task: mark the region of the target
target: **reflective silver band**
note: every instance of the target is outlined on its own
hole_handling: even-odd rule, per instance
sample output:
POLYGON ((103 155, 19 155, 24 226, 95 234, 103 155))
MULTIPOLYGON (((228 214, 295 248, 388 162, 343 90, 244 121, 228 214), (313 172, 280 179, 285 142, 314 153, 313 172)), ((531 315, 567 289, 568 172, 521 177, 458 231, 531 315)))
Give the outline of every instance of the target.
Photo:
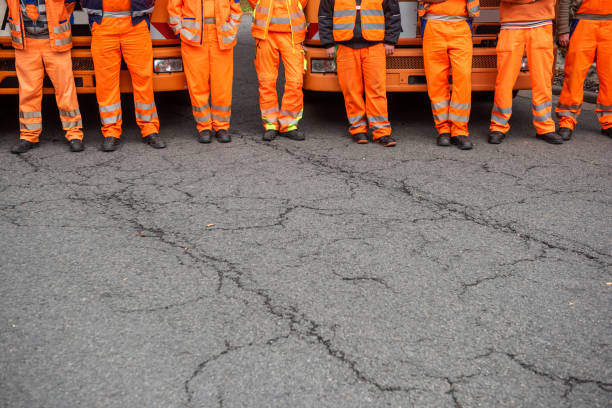
POLYGON ((129 11, 106 11, 102 12, 103 17, 112 17, 110 18, 119 17, 125 17, 130 16, 132 15, 131 11, 127 10, 129 11))
POLYGON ((464 21, 468 20, 468 17, 464 16, 448 15, 440 15, 428 13, 423 18, 428 20, 449 21, 464 21))
POLYGON ((200 35, 198 34, 194 34, 183 28, 180 32, 181 37, 190 41, 197 42, 201 41, 200 40, 200 35))
POLYGON ((75 117, 80 115, 80 110, 78 109, 74 109, 76 110, 69 111, 65 111, 61 110, 59 111, 60 115, 60 116, 69 117, 75 117))
POLYGON ((155 102, 149 103, 151 104, 145 104, 140 102, 136 102, 135 100, 134 104, 135 108, 136 108, 144 110, 149 110, 155 108, 155 102))
POLYGON ((497 113, 492 113, 491 118, 491 120, 503 125, 505 125, 508 123, 509 119, 507 119, 496 114, 497 113))
POLYGON ((83 8, 81 9, 89 15, 98 15, 102 16, 103 14, 102 10, 93 9, 83 8))
POLYGON ((176 16, 169 16, 168 19, 168 23, 171 24, 180 24, 181 22, 181 18, 176 16))
POLYGON ((152 114, 145 115, 138 112, 135 112, 135 116, 137 120, 146 121, 150 121, 153 119, 158 117, 158 116, 157 112, 153 112, 152 114))
POLYGON ((70 34, 70 36, 65 38, 59 39, 55 39, 55 45, 58 46, 66 45, 71 43, 72 41, 72 37, 70 34))
POLYGON ((264 115, 266 115, 274 113, 278 113, 279 111, 279 107, 277 106, 275 107, 263 110, 261 110, 261 114, 264 115))
POLYGON ((559 103, 557 106, 558 109, 575 110, 579 110, 581 109, 582 105, 566 105, 559 103))
POLYGON ((270 24, 277 24, 286 25, 290 24, 290 19, 288 18, 280 18, 274 17, 270 19, 270 24))
POLYGON ((99 111, 102 113, 105 113, 114 111, 121 108, 121 103, 119 102, 111 105, 103 106, 99 107, 99 111))
POLYGON ((333 15, 334 18, 341 17, 346 17, 355 16, 356 14, 356 10, 334 10, 333 15))
POLYGON ((552 118, 551 112, 546 112, 545 114, 541 115, 533 115, 533 121, 538 122, 543 122, 548 120, 552 118))
POLYGON ((20 123, 20 129, 33 130, 41 130, 42 128, 42 123, 20 123))
POLYGON ((452 101, 450 103, 450 107, 453 108, 463 110, 467 110, 471 109, 471 104, 460 103, 452 101))
POLYGON ((227 117, 226 117, 219 115, 213 113, 212 115, 212 119, 216 121, 219 121, 228 122, 230 118, 229 114, 227 117))
POLYGON ((435 121, 444 121, 448 120, 449 116, 448 112, 437 115, 435 114, 434 113, 433 117, 435 121))
POLYGON ((231 108, 231 106, 227 106, 211 105, 211 109, 214 110, 221 112, 230 112, 231 108))
POLYGON ((361 9, 360 13, 361 13, 362 16, 380 16, 384 17, 384 13, 383 10, 373 9, 361 9))
POLYGON ((440 102, 432 104, 431 103, 432 110, 436 110, 444 108, 449 106, 449 100, 445 100, 440 102))
POLYGON ((578 113, 576 113, 569 111, 557 111, 556 113, 557 117, 569 117, 574 118, 574 119, 578 117, 578 113))
POLYGON ((492 110, 495 112, 502 114, 511 114, 512 112, 512 108, 500 108, 496 106, 494 106, 492 110))
POLYGON ((230 18, 234 20, 238 20, 239 21, 241 17, 241 14, 231 13, 230 16, 230 18))
POLYGON ((256 13, 267 14, 269 13, 269 8, 266 8, 259 5, 257 5, 255 11, 256 13))
MULTIPOLYGON (((194 29, 198 29, 201 28, 201 24, 198 22, 193 20, 189 20, 183 19, 181 23, 182 26, 188 28, 194 29)), ((212 24, 214 24, 214 18, 211 20, 213 20, 212 24)))
POLYGON ((596 109, 598 109, 602 111, 612 111, 612 105, 605 105, 597 104, 596 107, 596 109))
POLYGON ((469 120, 469 116, 456 115, 451 113, 449 114, 449 118, 451 121, 467 123, 469 120))
POLYGON ((21 112, 20 110, 19 115, 19 117, 22 118, 26 119, 33 118, 41 118, 42 116, 41 112, 39 111, 25 112, 21 112))
POLYGON ((303 111, 297 112, 293 112, 286 110, 281 110, 279 115, 288 116, 294 118, 302 117, 303 111))
POLYGON ((253 22, 253 24, 257 26, 264 27, 266 26, 266 21, 264 20, 258 19, 254 19, 253 22))
POLYGON ((122 114, 120 114, 110 117, 101 117, 101 123, 104 125, 117 123, 118 121, 122 120, 122 114))
POLYGON ((353 129, 368 125, 366 124, 368 123, 364 120, 357 122, 353 124, 349 127, 349 129, 353 129))
POLYGON ((199 123, 204 123, 209 122, 211 117, 210 114, 208 114, 204 116, 194 116, 194 120, 199 123))
MULTIPOLYGON (((204 24, 207 25, 215 25, 216 23, 216 18, 212 17, 212 18, 209 17, 204 19, 204 24)), ((196 28, 200 28, 198 23, 198 27, 194 27, 196 28)))
POLYGON ((348 118, 349 123, 354 123, 358 121, 365 120, 366 118, 365 116, 359 115, 361 116, 356 116, 348 118))
POLYGON ((372 117, 368 116, 367 118, 369 123, 376 122, 381 122, 388 121, 388 117, 386 116, 380 116, 372 117))
POLYGON ((576 14, 576 18, 578 19, 591 20, 596 20, 600 21, 604 20, 609 21, 607 20, 612 20, 612 14, 589 14, 585 13, 583 14, 576 14))
POLYGON ((533 109, 538 111, 549 107, 552 107, 552 101, 549 101, 539 105, 533 105, 533 109))
POLYGON ((362 29, 365 30, 384 30, 385 28, 385 24, 383 23, 362 23, 362 29))
POLYGON ((293 32, 297 32, 303 30, 307 29, 306 28, 305 24, 298 24, 300 25, 293 26, 292 29, 293 32))
POLYGON ((12 23, 8 22, 9 26, 12 31, 21 32, 21 27, 20 25, 16 25, 12 23))
POLYGON ((370 128, 374 130, 381 129, 391 128, 390 124, 386 123, 387 124, 375 124, 370 126, 370 128))
POLYGON ((80 120, 77 121, 69 122, 62 121, 62 125, 63 129, 78 128, 76 127, 81 128, 82 126, 82 121, 80 120))
POLYGON ((55 34, 58 34, 70 31, 71 27, 70 23, 68 21, 67 23, 57 26, 55 26, 53 30, 55 34))
POLYGON ((236 35, 231 35, 233 36, 224 37, 222 38, 222 42, 225 43, 229 43, 233 42, 236 38, 236 35))
POLYGON ((208 105, 199 106, 199 107, 192 105, 192 110, 193 112, 197 112, 202 113, 208 111, 210 108, 210 106, 208 105))
POLYGON ((152 7, 152 8, 144 10, 139 11, 135 11, 130 14, 134 17, 136 17, 152 14, 154 10, 154 7, 152 7))

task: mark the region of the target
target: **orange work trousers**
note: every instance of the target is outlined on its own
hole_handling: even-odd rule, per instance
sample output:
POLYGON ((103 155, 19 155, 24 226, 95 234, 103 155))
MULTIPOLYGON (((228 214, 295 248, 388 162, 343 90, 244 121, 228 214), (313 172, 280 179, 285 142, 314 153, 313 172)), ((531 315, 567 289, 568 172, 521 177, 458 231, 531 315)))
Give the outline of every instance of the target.
POLYGON ((455 21, 423 20, 425 27, 423 41, 423 51, 428 93, 431 103, 435 126, 439 134, 449 133, 453 136, 469 136, 468 125, 471 108, 471 79, 473 47, 471 29, 467 21, 455 21), (452 94, 449 84, 449 75, 452 68, 452 94))
POLYGON ((583 100, 583 89, 585 77, 596 58, 597 73, 600 81, 596 108, 596 112, 603 129, 612 128, 612 21, 579 20, 572 34, 565 62, 565 77, 559 103, 555 110, 559 120, 559 126, 574 129, 581 111, 583 100))
POLYGON ((15 50, 15 57, 16 71, 19 83, 19 102, 20 138, 36 143, 42 131, 42 117, 41 106, 43 91, 43 80, 46 71, 54 87, 57 105, 59 109, 60 119, 68 140, 83 138, 82 121, 78 103, 72 68, 71 51, 58 52, 52 49, 48 39, 34 39, 26 37, 25 50, 15 50))
POLYGON ((96 80, 96 95, 99 106, 103 137, 121 137, 122 115, 120 93, 120 71, 122 55, 130 73, 133 90, 136 121, 143 137, 159 132, 159 122, 153 92, 153 56, 151 39, 146 20, 142 21, 134 27, 130 17, 104 17, 101 24, 93 23, 91 48, 96 80))
POLYGON ((490 130, 506 133, 510 130, 509 122, 512 112, 513 88, 520 71, 523 56, 526 51, 532 87, 532 104, 533 124, 538 134, 543 134, 555 132, 555 124, 552 118, 552 82, 554 55, 553 47, 552 24, 538 27, 515 29, 502 29, 499 34, 497 48, 497 63, 498 71, 495 86, 494 105, 491 116, 490 130))
POLYGON ((223 50, 219 49, 215 24, 204 24, 204 38, 202 46, 196 46, 184 43, 181 44, 181 49, 185 73, 188 85, 194 118, 196 122, 198 131, 229 129, 231 112, 233 72, 233 49, 223 50))
POLYGON ((304 63, 305 59, 302 44, 293 44, 291 32, 268 32, 265 40, 256 39, 256 57, 254 63, 258 78, 259 86, 259 100, 264 129, 269 130, 278 130, 285 132, 297 129, 303 114, 303 87, 304 63), (277 82, 279 63, 279 54, 284 66, 285 74, 285 82, 282 104, 279 110, 277 90, 277 82))
POLYGON ((337 54, 337 73, 340 86, 344 96, 350 134, 366 133, 369 126, 372 130, 373 139, 377 140, 382 137, 391 134, 391 127, 388 119, 386 89, 386 58, 384 45, 380 43, 365 48, 354 49, 344 45, 338 45, 337 54))

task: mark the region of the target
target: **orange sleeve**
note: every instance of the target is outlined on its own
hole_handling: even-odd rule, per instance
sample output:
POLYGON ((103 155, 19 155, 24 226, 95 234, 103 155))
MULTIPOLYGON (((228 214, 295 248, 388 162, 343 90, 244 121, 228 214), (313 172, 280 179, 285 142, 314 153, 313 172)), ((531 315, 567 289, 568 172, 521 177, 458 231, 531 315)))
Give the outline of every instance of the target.
POLYGON ((181 22, 183 0, 168 0, 167 8, 168 14, 168 24, 175 34, 179 34, 182 27, 181 22))

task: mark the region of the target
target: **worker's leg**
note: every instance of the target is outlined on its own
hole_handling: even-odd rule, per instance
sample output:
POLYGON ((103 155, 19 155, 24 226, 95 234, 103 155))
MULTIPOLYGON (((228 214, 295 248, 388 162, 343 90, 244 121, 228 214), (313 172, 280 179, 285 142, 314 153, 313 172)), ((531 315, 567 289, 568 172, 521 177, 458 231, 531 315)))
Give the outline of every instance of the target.
POLYGON ((361 50, 356 50, 343 45, 339 45, 337 51, 337 73, 339 82, 344 98, 348 121, 350 134, 353 135, 367 132, 367 121, 364 97, 363 72, 362 74, 361 50))
POLYGON ((552 24, 545 26, 533 28, 525 30, 528 35, 526 51, 530 71, 532 90, 532 103, 533 123, 537 133, 541 135, 556 132, 555 124, 552 118, 552 83, 554 56, 552 28, 552 24))
POLYGON ((303 111, 303 80, 305 64, 304 52, 301 44, 292 45, 292 37, 290 33, 277 33, 279 48, 285 71, 285 83, 279 119, 281 133, 297 129, 299 121, 302 119, 303 111))
POLYGON ((454 24, 449 24, 449 55, 451 63, 453 80, 449 114, 449 119, 451 123, 451 136, 469 136, 468 125, 471 108, 471 85, 472 63, 473 46, 470 25, 466 22, 462 21, 460 22, 447 22, 454 24))
POLYGON ((366 113, 369 126, 372 131, 373 140, 377 140, 384 136, 391 135, 391 126, 388 118, 386 88, 386 58, 384 44, 380 43, 362 50, 362 61, 363 79, 366 101, 365 99, 366 113))
POLYGON ((44 73, 42 50, 49 42, 45 39, 33 40, 35 39, 26 38, 25 50, 15 50, 15 58, 16 72, 19 83, 19 106, 20 138, 33 143, 37 143, 42 130, 42 115, 41 108, 44 73))
POLYGON ((256 39, 256 50, 255 67, 259 84, 259 102, 264 128, 267 130, 279 130, 279 113, 278 98, 276 88, 278 74, 279 54, 279 50, 275 40, 275 36, 269 33, 267 40, 260 40, 256 39))
POLYGON ((188 86, 194 119, 196 122, 198 132, 212 129, 212 125, 210 107, 210 64, 208 45, 200 47, 191 45, 183 42, 181 45, 181 50, 185 74, 188 86))
POLYGON ((449 120, 450 88, 448 83, 450 66, 447 43, 447 39, 444 31, 447 29, 447 22, 434 20, 427 20, 423 36, 423 50, 424 64, 427 82, 427 89, 431 104, 435 126, 439 134, 451 133, 451 123, 449 120))

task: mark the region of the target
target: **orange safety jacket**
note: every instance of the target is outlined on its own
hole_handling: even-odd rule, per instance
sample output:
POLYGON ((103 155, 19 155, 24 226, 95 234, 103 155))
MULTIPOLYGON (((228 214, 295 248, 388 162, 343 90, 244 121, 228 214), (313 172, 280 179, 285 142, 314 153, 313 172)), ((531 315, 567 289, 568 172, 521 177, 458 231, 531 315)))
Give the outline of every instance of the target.
POLYGON ((608 0, 583 0, 583 1, 576 13, 576 18, 579 19, 608 20, 612 20, 612 1, 608 0))
MULTIPOLYGON (((385 18, 382 0, 363 0, 359 7, 361 18, 361 27, 362 35, 365 40, 379 42, 384 40, 385 32, 385 18)), ((335 42, 352 40, 353 36, 356 18, 357 5, 355 0, 336 0, 334 4, 333 19, 333 35, 335 42)))
MULTIPOLYGON (((69 20, 75 6, 74 0, 70 1, 58 0, 47 0, 45 2, 50 45, 53 50, 58 51, 66 51, 72 49, 72 44, 71 25, 69 20)), ((20 4, 20 0, 7 0, 9 10, 8 21, 11 33, 12 44, 15 49, 25 49, 25 29, 20 4)))
POLYGON ((306 35, 306 21, 303 8, 307 1, 297 0, 284 0, 287 8, 289 18, 279 18, 272 15, 274 6, 273 2, 282 0, 258 0, 254 8, 254 18, 252 26, 252 37, 259 39, 265 39, 271 24, 275 24, 278 27, 285 25, 290 29, 286 32, 291 32, 293 44, 298 44, 304 42, 306 35))
POLYGON ((167 8, 169 16, 168 23, 176 35, 180 35, 181 41, 191 45, 202 45, 203 37, 203 24, 215 24, 217 31, 218 43, 220 49, 230 49, 234 47, 237 42, 237 35, 240 24, 242 12, 240 5, 240 0, 215 0, 215 18, 204 18, 201 4, 201 0, 169 0, 167 8))
MULTIPOLYGON (((467 6, 468 18, 474 18, 480 16, 480 0, 467 0, 467 6)), ((419 18, 425 16, 428 12, 429 8, 432 3, 441 3, 438 1, 431 1, 419 0, 417 9, 419 18)), ((440 1, 444 3, 445 0, 440 1)))

